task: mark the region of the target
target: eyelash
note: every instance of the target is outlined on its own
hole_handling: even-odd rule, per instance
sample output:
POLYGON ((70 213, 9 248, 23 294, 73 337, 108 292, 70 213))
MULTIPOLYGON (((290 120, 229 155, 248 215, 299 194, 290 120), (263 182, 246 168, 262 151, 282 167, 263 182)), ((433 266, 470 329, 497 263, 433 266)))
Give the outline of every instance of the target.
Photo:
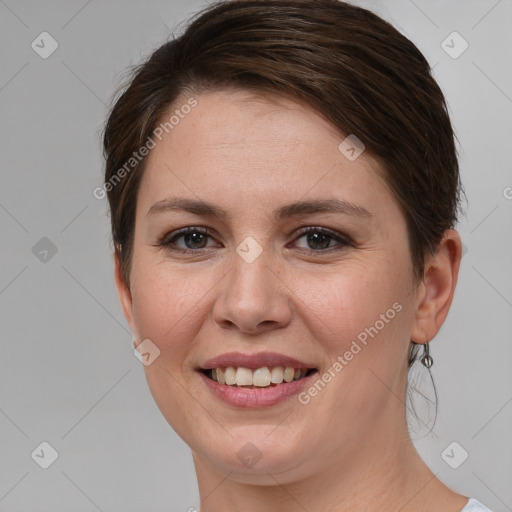
MULTIPOLYGON (((206 228, 194 227, 187 227, 165 235, 158 242, 157 246, 165 248, 167 250, 189 254, 193 253, 197 253, 207 247, 195 249, 186 249, 175 247, 175 241, 187 234, 196 233, 214 238, 212 231, 206 228)), ((342 246, 338 248, 329 247, 325 249, 302 249, 302 251, 308 252, 313 254, 328 253, 342 250, 348 246, 352 247, 355 245, 348 238, 326 228, 314 226, 300 229, 294 240, 295 241, 310 233, 320 233, 334 240, 342 246)))

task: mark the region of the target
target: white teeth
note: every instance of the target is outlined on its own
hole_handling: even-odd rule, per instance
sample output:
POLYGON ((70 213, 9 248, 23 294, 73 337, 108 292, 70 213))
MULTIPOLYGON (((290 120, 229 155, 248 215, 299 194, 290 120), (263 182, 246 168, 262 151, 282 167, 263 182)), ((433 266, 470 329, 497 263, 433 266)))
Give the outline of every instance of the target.
POLYGON ((284 379, 286 382, 290 382, 294 379, 294 375, 295 371, 293 368, 287 367, 286 366, 284 373, 284 379))
POLYGON ((236 372, 236 383, 238 386, 249 385, 253 385, 253 377, 252 370, 248 369, 249 368, 238 367, 237 371, 236 372))
POLYGON ((227 367, 225 373, 225 384, 230 385, 235 385, 236 383, 236 372, 235 368, 231 367, 227 367))
POLYGON ((279 366, 277 367, 272 368, 271 377, 271 382, 277 384, 279 384, 283 382, 283 380, 284 368, 279 366))
POLYGON ((224 374, 220 368, 218 368, 213 370, 213 371, 216 375, 218 383, 225 384, 225 378, 224 374))
POLYGON ((306 376, 308 369, 295 369, 291 367, 282 367, 278 366, 273 368, 263 367, 253 370, 243 367, 227 367, 224 371, 220 368, 212 369, 210 374, 212 379, 222 384, 233 386, 245 386, 268 387, 272 384, 281 384, 283 381, 288 383, 306 376))
POLYGON ((252 374, 252 385, 259 387, 265 387, 270 385, 271 381, 271 375, 270 371, 267 366, 256 370, 252 374))

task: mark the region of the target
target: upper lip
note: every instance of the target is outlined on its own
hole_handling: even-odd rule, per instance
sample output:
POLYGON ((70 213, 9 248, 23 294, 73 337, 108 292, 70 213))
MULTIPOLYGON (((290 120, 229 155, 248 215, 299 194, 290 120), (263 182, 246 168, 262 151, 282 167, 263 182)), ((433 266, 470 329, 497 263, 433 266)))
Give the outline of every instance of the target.
POLYGON ((201 369, 205 370, 222 367, 244 367, 250 369, 256 369, 267 366, 272 367, 280 366, 285 367, 289 367, 297 369, 308 369, 315 368, 314 364, 309 364, 298 360, 294 358, 277 353, 271 352, 261 352, 254 354, 246 354, 238 352, 231 352, 222 354, 208 360, 202 364, 201 369))

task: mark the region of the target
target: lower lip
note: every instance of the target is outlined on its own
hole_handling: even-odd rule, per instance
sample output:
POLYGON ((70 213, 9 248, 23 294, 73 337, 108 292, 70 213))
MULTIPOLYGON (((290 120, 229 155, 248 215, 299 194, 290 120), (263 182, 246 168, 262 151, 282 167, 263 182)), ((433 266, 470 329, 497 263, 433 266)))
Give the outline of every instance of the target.
POLYGON ((226 403, 239 407, 258 408, 271 406, 289 397, 297 394, 317 372, 297 380, 292 381, 288 383, 284 382, 278 385, 265 388, 247 388, 225 385, 211 379, 203 373, 199 371, 199 375, 214 395, 226 403))

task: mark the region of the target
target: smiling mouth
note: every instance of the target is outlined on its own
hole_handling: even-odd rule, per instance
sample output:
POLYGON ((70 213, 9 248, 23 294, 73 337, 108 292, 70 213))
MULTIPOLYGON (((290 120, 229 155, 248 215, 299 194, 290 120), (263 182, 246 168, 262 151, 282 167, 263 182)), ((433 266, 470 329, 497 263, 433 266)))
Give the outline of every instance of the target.
POLYGON ((202 373, 212 380, 224 385, 237 388, 256 389, 274 387, 305 378, 319 371, 314 368, 300 368, 284 367, 280 366, 272 367, 265 366, 254 370, 242 367, 231 367, 221 367, 210 369, 199 369, 202 373))

